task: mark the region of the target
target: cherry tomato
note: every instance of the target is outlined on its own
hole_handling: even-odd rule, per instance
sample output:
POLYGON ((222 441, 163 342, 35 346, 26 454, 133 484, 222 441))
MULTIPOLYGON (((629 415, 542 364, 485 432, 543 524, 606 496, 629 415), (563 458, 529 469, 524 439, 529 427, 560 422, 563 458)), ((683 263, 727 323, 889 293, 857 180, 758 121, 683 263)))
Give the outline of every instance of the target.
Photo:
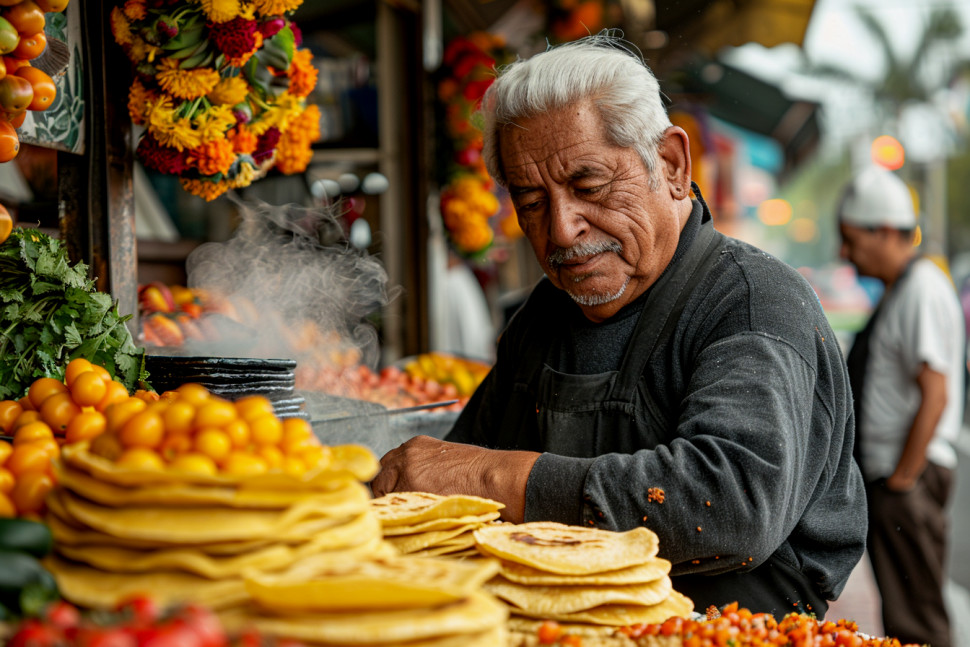
POLYGON ((246 447, 250 443, 251 434, 249 424, 244 420, 240 419, 236 419, 222 427, 223 431, 229 436, 233 449, 241 449, 246 447))
POLYGON ((25 425, 21 427, 15 432, 13 442, 15 447, 26 443, 44 440, 54 440, 54 435, 52 430, 48 424, 40 421, 36 421, 25 425))
POLYGON ((95 406, 104 398, 108 390, 108 386, 100 375, 92 369, 76 376, 69 388, 75 402, 81 406, 95 406))
POLYGON ((56 432, 64 432, 72 418, 80 413, 81 410, 77 403, 73 400, 69 392, 56 393, 46 398, 40 408, 41 418, 56 432))
POLYGON ((20 403, 14 400, 5 400, 0 403, 0 431, 5 434, 9 434, 12 430, 12 427, 17 417, 23 413, 23 408, 20 403))
POLYGON ((8 495, 11 491, 15 483, 15 477, 10 471, 4 468, 0 468, 0 494, 8 495))
POLYGON ((81 374, 93 370, 93 367, 90 361, 82 357, 78 357, 70 361, 65 368, 65 384, 70 388, 73 384, 74 380, 81 374))
MULTIPOLYGON (((0 493, 0 518, 12 518, 17 516, 17 510, 7 494, 0 493)), ((13 644, 8 641, 8 645, 13 644)))
POLYGON ((10 494, 11 499, 20 514, 39 513, 44 510, 44 502, 47 495, 53 488, 54 482, 50 475, 44 472, 29 472, 18 477, 13 489, 10 494))
POLYGON ((199 647, 224 647, 228 642, 226 634, 217 616, 209 609, 194 603, 188 603, 178 612, 178 619, 185 622, 199 642, 199 647))
POLYGON ((78 647, 137 647, 139 642, 135 634, 124 627, 113 626, 84 625, 77 629, 72 643, 78 647))
POLYGON ((64 638, 56 628, 44 624, 41 620, 31 618, 21 622, 17 630, 8 640, 7 647, 54 647, 64 642, 64 638))
POLYGON ((30 401, 28 396, 26 395, 16 400, 22 407, 26 411, 31 411, 36 409, 30 401))
POLYGON ((179 386, 176 390, 179 394, 179 399, 198 407, 207 401, 211 396, 210 392, 203 386, 195 383, 189 383, 179 386))
POLYGON ((281 421, 273 415, 269 414, 263 414, 251 419, 250 424, 251 437, 254 443, 258 445, 278 445, 283 437, 283 425, 281 421))
MULTIPOLYGON (((45 111, 51 106, 56 98, 57 90, 53 79, 40 69, 28 66, 24 66, 15 71, 14 75, 27 80, 31 85, 33 92, 33 97, 27 109, 33 111, 45 111)), ((31 38, 37 38, 44 35, 39 34, 31 38)), ((24 41, 20 43, 23 45, 24 41)))
POLYGON ((210 398, 197 409, 195 420, 196 427, 222 427, 231 422, 237 418, 237 412, 232 403, 214 398, 210 398))
POLYGON ((162 414, 163 419, 167 432, 171 434, 189 434, 194 427, 194 422, 196 414, 196 408, 188 402, 183 400, 175 400, 169 405, 162 414))
POLYGON ((11 433, 15 433, 19 428, 25 425, 42 420, 40 412, 32 410, 28 411, 25 410, 14 422, 12 426, 11 433))
POLYGON ((269 468, 265 460, 260 457, 247 452, 237 451, 233 451, 226 457, 223 467, 223 471, 229 474, 240 475, 252 475, 261 474, 267 472, 269 468))
POLYGON ((273 405, 269 399, 263 396, 253 395, 247 396, 235 401, 234 404, 240 417, 248 421, 255 417, 261 415, 274 413, 273 405))
POLYGON ((127 401, 130 397, 125 386, 118 382, 111 380, 105 382, 107 391, 104 397, 94 407, 99 411, 105 412, 112 404, 127 401))
MULTIPOLYGON (((13 220, 8 210, 0 203, 0 244, 2 244, 9 236, 12 231, 13 225, 13 220)), ((2 65, 2 59, 0 59, 0 79, 2 79, 5 74, 5 69, 2 65)))
POLYGON ((161 471, 165 469, 165 464, 159 454, 150 448, 142 447, 132 447, 123 451, 120 457, 115 462, 117 466, 133 470, 157 471, 161 471))
POLYGON ((193 448, 193 439, 191 435, 187 434, 179 434, 177 435, 169 435, 165 436, 158 447, 158 451, 164 460, 171 462, 183 454, 190 453, 193 448))
POLYGON ((43 10, 32 0, 24 0, 4 10, 1 15, 17 30, 21 38, 32 36, 44 30, 46 22, 43 10))
POLYGON ((202 428, 197 433, 194 440, 194 447, 196 451, 209 457, 218 464, 222 462, 229 454, 232 446, 229 436, 222 430, 215 428, 202 428))
POLYGON ((124 599, 117 605, 115 610, 130 616, 133 621, 140 624, 150 624, 159 618, 161 611, 159 606, 154 599, 146 595, 134 595, 124 599))
POLYGON ((218 471, 217 465, 209 456, 196 452, 189 452, 176 456, 169 464, 169 469, 184 472, 195 474, 215 475, 218 471))
POLYGON ((12 444, 4 440, 0 440, 0 465, 5 465, 6 462, 13 450, 12 444))
POLYGON ((14 128, 15 129, 19 129, 23 124, 26 118, 27 111, 23 110, 16 113, 7 114, 7 119, 14 128))
POLYGON ((77 627, 81 619, 80 611, 73 605, 63 600, 58 600, 48 605, 43 612, 43 618, 47 623, 63 630, 77 627))
POLYGON ((106 428, 106 418, 104 414, 96 410, 91 411, 83 411, 72 419, 68 425, 65 435, 65 439, 67 443, 75 443, 84 440, 90 440, 102 434, 106 428))
MULTIPOLYGON (((26 60, 33 60, 42 54, 47 46, 47 40, 45 32, 41 31, 29 36, 22 36, 17 46, 11 53, 17 57, 26 60)), ((35 99, 37 90, 35 86, 35 99)))
POLYGON ((64 383, 54 378, 47 377, 43 377, 34 381, 28 389, 28 397, 35 410, 39 410, 46 398, 56 393, 68 393, 68 388, 64 383))
POLYGON ((91 441, 90 448, 91 453, 113 462, 123 453, 123 448, 116 434, 106 432, 97 436, 91 441))
POLYGON ((92 369, 99 374, 106 383, 111 381, 115 381, 112 375, 105 367, 98 364, 92 364, 92 369))
POLYGON ((149 410, 137 413, 125 422, 118 435, 123 445, 128 448, 138 447, 149 448, 157 448, 160 444, 164 435, 164 424, 160 415, 149 410))
POLYGON ((259 456, 266 462, 269 469, 273 470, 281 468, 283 463, 283 454, 279 447, 272 445, 266 445, 257 448, 256 453, 259 456))
POLYGON ((142 412, 147 408, 147 404, 143 401, 129 396, 127 399, 114 403, 107 407, 104 412, 106 417, 107 431, 114 433, 119 432, 127 422, 137 414, 142 412))
POLYGON ((306 465, 296 456, 284 455, 283 458, 281 467, 284 472, 293 476, 300 477, 306 472, 306 465))
POLYGON ((42 447, 37 443, 28 443, 14 447, 12 452, 4 466, 9 471, 19 480, 24 474, 35 472, 46 472, 50 465, 50 459, 46 448, 42 447))

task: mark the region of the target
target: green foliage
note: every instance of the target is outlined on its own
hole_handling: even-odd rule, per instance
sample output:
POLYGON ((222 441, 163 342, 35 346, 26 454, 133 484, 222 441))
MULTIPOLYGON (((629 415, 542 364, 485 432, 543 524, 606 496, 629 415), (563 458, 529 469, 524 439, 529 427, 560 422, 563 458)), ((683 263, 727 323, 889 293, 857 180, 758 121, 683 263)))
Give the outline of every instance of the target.
POLYGON ((63 378, 65 364, 78 356, 102 365, 131 391, 147 378, 142 351, 136 348, 125 323, 132 315, 121 316, 110 296, 97 291, 84 263, 72 265, 61 242, 36 230, 16 228, 0 248, 0 399, 20 398, 33 381, 40 377, 63 378))

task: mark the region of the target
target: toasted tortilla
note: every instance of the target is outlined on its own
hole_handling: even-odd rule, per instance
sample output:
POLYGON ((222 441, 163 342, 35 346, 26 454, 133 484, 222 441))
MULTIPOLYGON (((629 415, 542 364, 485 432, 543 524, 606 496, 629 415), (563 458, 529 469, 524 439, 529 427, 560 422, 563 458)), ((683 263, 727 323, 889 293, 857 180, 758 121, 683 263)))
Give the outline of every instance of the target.
POLYGON ((498 511, 479 515, 470 515, 461 517, 434 519, 410 525, 390 526, 385 526, 384 535, 391 536, 413 534, 424 532, 452 529, 456 527, 472 525, 481 525, 499 518, 500 514, 498 511))
POLYGON ((500 558, 552 573, 578 575, 611 571, 643 563, 656 556, 659 544, 656 534, 642 526, 626 532, 615 532, 589 527, 573 526, 552 522, 533 522, 522 524, 492 524, 475 529, 475 537, 479 550, 500 558))
POLYGON ((282 509, 312 497, 323 505, 342 503, 349 499, 359 498, 360 490, 365 487, 355 479, 347 478, 330 483, 331 489, 322 491, 253 489, 220 485, 202 485, 172 482, 150 484, 145 487, 133 487, 121 486, 93 477, 86 472, 62 464, 58 472, 58 484, 96 503, 112 507, 143 506, 187 507, 192 506, 221 505, 231 507, 261 509, 282 509))
MULTIPOLYGON (((290 638, 314 644, 335 645, 394 645, 425 644, 416 641, 468 636, 474 638, 505 624, 509 609, 490 595, 482 592, 475 592, 466 598, 453 602, 428 608, 384 610, 349 613, 314 613, 287 615, 273 615, 254 607, 227 610, 219 615, 230 632, 250 625, 268 635, 290 638)), ((444 643, 450 646, 456 643, 444 643)))
POLYGON ((93 503, 63 489, 55 489, 51 495, 70 518, 91 529, 120 538, 147 540, 168 544, 191 545, 219 542, 279 538, 301 522, 331 519, 367 511, 366 489, 361 486, 358 497, 337 505, 321 505, 311 499, 296 504, 284 510, 254 510, 220 507, 198 507, 184 508, 148 507, 111 508, 93 503))
POLYGON ((338 563, 328 560, 304 560, 300 567, 281 574, 252 575, 246 578, 247 590, 257 604, 267 609, 284 612, 320 612, 407 609, 437 606, 465 598, 478 589, 499 570, 495 560, 467 563, 407 556, 338 563))
POLYGON ((480 526, 472 524, 448 530, 431 531, 408 535, 385 536, 385 540, 396 547, 403 555, 427 548, 439 545, 447 541, 458 537, 480 526))
POLYGON ((284 490, 330 490, 333 482, 351 479, 363 482, 370 481, 380 469, 379 461, 370 449, 361 445, 339 445, 326 447, 325 458, 313 469, 299 477, 281 472, 270 472, 260 475, 235 475, 220 473, 214 475, 200 474, 169 470, 143 471, 126 468, 88 451, 89 443, 85 441, 62 447, 61 459, 65 464, 85 472, 98 479, 122 486, 137 487, 144 485, 166 483, 234 486, 247 489, 279 491, 284 490))
POLYGON ((566 575, 551 573, 508 560, 501 560, 501 575, 507 579, 520 584, 545 586, 568 585, 613 585, 640 584, 654 581, 668 575, 672 566, 668 560, 658 557, 654 557, 643 563, 621 569, 583 575, 566 575))
POLYGON ((498 575, 484 585, 485 590, 517 607, 541 615, 557 615, 574 613, 609 604, 649 606, 659 604, 669 596, 672 590, 671 579, 666 576, 651 583, 616 586, 583 585, 538 586, 517 584, 498 575))
POLYGON ((202 603, 214 609, 227 608, 244 602, 248 598, 242 578, 213 580, 183 572, 165 571, 138 574, 126 573, 111 573, 50 555, 41 562, 54 577, 63 598, 78 606, 90 609, 116 609, 119 603, 136 595, 149 595, 162 607, 188 602, 202 603))
POLYGON ((609 604, 578 612, 565 614, 536 613, 525 609, 517 608, 512 609, 512 613, 528 617, 574 623, 583 623, 614 626, 624 626, 641 623, 646 624, 661 623, 671 617, 688 617, 695 607, 690 599, 676 591, 672 592, 662 603, 650 606, 609 604))
POLYGON ((279 570, 302 558, 325 551, 344 550, 364 545, 375 548, 381 539, 379 522, 368 511, 345 524, 319 532, 312 540, 299 544, 274 543, 257 549, 224 556, 213 556, 197 548, 181 547, 162 549, 134 549, 109 544, 72 546, 65 544, 57 546, 58 555, 110 572, 141 573, 155 571, 174 571, 191 573, 211 579, 224 579, 238 576, 244 569, 279 570))
POLYGON ((385 527, 412 526, 431 520, 469 516, 478 516, 499 511, 505 507, 501 502, 474 496, 456 495, 446 496, 423 492, 394 492, 372 500, 371 505, 385 527))

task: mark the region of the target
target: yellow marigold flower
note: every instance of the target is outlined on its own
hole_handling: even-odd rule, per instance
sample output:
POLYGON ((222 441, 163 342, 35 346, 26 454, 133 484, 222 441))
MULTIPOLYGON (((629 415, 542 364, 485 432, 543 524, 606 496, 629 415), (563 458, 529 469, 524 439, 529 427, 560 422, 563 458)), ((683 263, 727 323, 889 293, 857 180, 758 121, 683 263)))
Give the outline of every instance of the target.
POLYGON ((211 201, 218 197, 231 188, 229 182, 225 181, 213 182, 205 180, 189 179, 182 178, 180 182, 184 190, 194 195, 201 197, 207 201, 211 201))
POLYGON ((149 111, 159 97, 156 92, 146 89, 138 79, 135 79, 129 91, 129 97, 127 106, 129 115, 135 125, 145 125, 149 111))
POLYGON ((164 91, 175 97, 188 100, 192 100, 207 95, 216 85, 220 79, 219 72, 212 68, 204 67, 188 70, 179 69, 179 61, 171 58, 163 58, 158 68, 155 78, 164 91))
POLYGON ((165 127, 174 123, 175 118, 173 102, 171 98, 166 95, 161 95, 154 102, 146 106, 146 117, 149 127, 165 127))
POLYGON ((236 121, 230 106, 224 105, 216 105, 204 110, 198 110, 193 122, 199 132, 202 139, 207 140, 220 138, 224 137, 227 131, 234 125, 236 121))
POLYGON ((239 0, 201 0, 201 4, 203 11, 212 22, 221 23, 226 22, 235 18, 240 15, 241 8, 239 0))
POLYGON ((316 86, 318 74, 318 70, 312 63, 312 53, 307 49, 296 50, 294 54, 291 65, 287 72, 290 81, 288 92, 294 96, 304 98, 310 94, 316 86))
POLYGON ((161 111, 157 112, 153 110, 149 115, 148 131, 162 144, 181 151, 198 147, 202 141, 201 137, 197 131, 192 128, 190 121, 186 118, 177 118, 171 117, 155 119, 155 117, 161 115, 161 111))
POLYGON ((110 16, 110 24, 112 33, 116 42, 122 46, 130 46, 132 43, 132 36, 129 23, 121 9, 117 6, 112 9, 110 16))
POLYGON ((132 39, 129 57, 136 62, 147 61, 152 63, 161 51, 159 47, 152 45, 141 38, 137 36, 132 36, 132 39))
POLYGON ((302 4, 303 0, 254 0, 253 5, 258 13, 264 16, 274 16, 279 15, 293 11, 302 4))
POLYGON ((242 162, 239 166, 239 170, 236 176, 229 181, 230 186, 233 188, 243 188, 250 185, 256 177, 256 173, 255 168, 250 163, 242 162))
POLYGON ((210 101, 217 104, 225 104, 231 106, 238 104, 244 101, 250 90, 248 83, 241 77, 229 77, 221 79, 213 89, 207 96, 210 101))
POLYGON ((245 154, 249 154, 255 151, 258 141, 257 136, 253 133, 243 124, 239 124, 233 128, 227 133, 227 137, 232 144, 235 152, 245 154))
POLYGON ((126 17, 133 21, 142 20, 146 17, 145 4, 144 0, 125 0, 123 11, 126 17))
POLYGON ((214 140, 207 141, 190 151, 188 157, 188 162, 195 167, 204 175, 226 174, 229 170, 236 157, 231 144, 227 139, 222 138, 214 140))

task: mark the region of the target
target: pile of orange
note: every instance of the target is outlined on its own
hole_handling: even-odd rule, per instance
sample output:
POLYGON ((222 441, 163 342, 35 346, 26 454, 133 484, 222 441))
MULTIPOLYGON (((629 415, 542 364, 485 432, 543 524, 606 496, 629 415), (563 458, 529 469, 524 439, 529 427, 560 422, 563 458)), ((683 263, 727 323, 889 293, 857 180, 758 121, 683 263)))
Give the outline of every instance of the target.
POLYGON ((20 145, 17 129, 23 124, 27 111, 45 111, 52 105, 56 97, 56 87, 52 78, 42 70, 31 66, 30 61, 40 56, 48 46, 44 30, 46 23, 45 12, 64 12, 70 0, 0 0, 0 87, 0 162, 10 161, 18 154, 20 145))

